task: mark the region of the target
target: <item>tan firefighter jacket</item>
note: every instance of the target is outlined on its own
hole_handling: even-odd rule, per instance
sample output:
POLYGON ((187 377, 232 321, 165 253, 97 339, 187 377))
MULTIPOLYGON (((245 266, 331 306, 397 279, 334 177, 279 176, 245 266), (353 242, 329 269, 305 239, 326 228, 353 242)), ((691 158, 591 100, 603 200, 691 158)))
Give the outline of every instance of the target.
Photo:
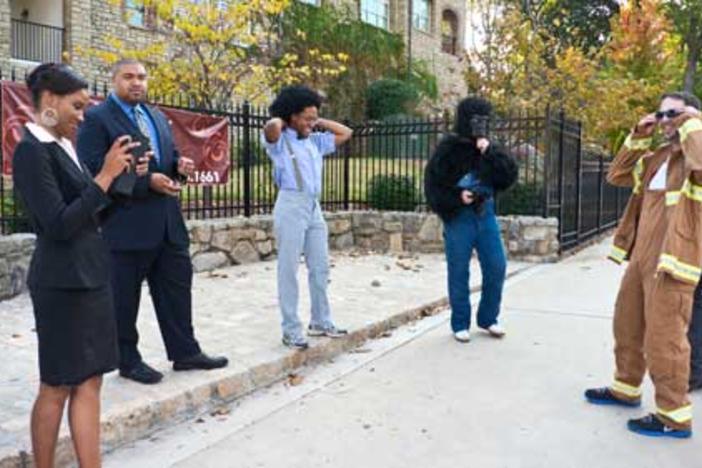
POLYGON ((669 157, 666 190, 666 200, 668 223, 662 249, 658 261, 657 271, 667 273, 679 281, 696 285, 702 273, 702 119, 684 114, 676 118, 682 151, 674 153, 671 144, 664 144, 653 151, 649 148, 653 140, 648 136, 638 135, 636 131, 632 132, 610 166, 607 177, 609 183, 617 186, 632 187, 632 194, 616 231, 612 251, 608 258, 618 263, 629 259, 635 244, 644 191, 660 167, 669 157))

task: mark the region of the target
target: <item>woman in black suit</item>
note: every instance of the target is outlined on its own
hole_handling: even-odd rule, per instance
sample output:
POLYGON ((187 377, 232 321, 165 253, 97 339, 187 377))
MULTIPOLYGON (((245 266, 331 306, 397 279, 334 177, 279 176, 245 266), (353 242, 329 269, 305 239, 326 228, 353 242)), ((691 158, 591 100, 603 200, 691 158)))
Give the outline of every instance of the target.
MULTIPOLYGON (((55 447, 64 408, 67 401, 70 430, 81 468, 100 466, 99 435, 100 390, 102 374, 114 370, 119 360, 109 278, 108 249, 99 229, 99 212, 111 202, 106 193, 115 178, 130 168, 132 157, 128 152, 136 145, 125 138, 115 142, 107 154, 101 172, 93 178, 85 167, 81 165, 71 143, 89 100, 88 84, 64 64, 42 64, 26 78, 36 112, 35 123, 27 123, 24 136, 16 148, 13 159, 14 182, 37 233, 36 248, 29 268, 28 283, 33 304, 39 348, 40 388, 31 415, 31 432, 35 463, 38 468, 53 466, 55 447)), ((141 173, 147 168, 142 162, 137 169, 141 173)))

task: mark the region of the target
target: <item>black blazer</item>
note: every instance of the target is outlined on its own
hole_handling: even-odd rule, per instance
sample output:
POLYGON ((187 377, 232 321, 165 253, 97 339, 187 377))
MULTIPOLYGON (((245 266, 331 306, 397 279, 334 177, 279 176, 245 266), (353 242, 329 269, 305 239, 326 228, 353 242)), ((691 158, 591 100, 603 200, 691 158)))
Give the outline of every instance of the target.
MULTIPOLYGON (((188 247, 189 239, 178 200, 174 197, 163 195, 149 189, 150 174, 137 179, 131 199, 117 199, 106 212, 103 225, 104 235, 112 250, 120 251, 131 250, 146 250, 156 248, 166 239, 177 246, 188 247)), ((116 139, 123 135, 140 135, 139 129, 112 98, 107 98, 103 103, 86 111, 85 119, 78 132, 77 151, 79 157, 87 166, 94 175, 101 169, 105 156, 116 139)), ((156 127, 159 137, 161 159, 159 165, 153 158, 150 164, 149 173, 161 172, 173 179, 177 177, 178 152, 175 147, 169 123, 164 115, 154 107, 144 106, 156 127)))
POLYGON ((109 252, 107 244, 100 233, 98 213, 110 203, 110 199, 92 179, 86 166, 82 172, 57 143, 41 143, 30 131, 26 131, 16 148, 13 157, 13 180, 36 231, 37 236, 36 247, 31 260, 28 276, 29 287, 80 289, 99 288, 109 283, 109 252))

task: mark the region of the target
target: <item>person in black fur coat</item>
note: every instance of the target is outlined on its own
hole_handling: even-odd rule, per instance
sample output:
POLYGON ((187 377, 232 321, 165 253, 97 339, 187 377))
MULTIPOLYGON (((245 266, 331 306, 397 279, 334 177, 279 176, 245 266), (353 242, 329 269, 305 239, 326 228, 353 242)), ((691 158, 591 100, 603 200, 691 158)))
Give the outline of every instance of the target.
POLYGON ((518 168, 513 158, 502 148, 488 139, 488 126, 492 108, 491 104, 483 99, 470 97, 461 101, 457 107, 454 132, 444 137, 437 146, 425 169, 425 193, 429 206, 443 220, 445 251, 447 260, 449 300, 452 309, 451 325, 454 336, 458 341, 465 342, 470 340, 471 314, 469 296, 469 267, 473 249, 477 250, 483 281, 480 304, 477 315, 478 326, 486 331, 492 336, 502 338, 506 333, 498 323, 498 318, 506 269, 506 259, 495 212, 494 197, 496 193, 507 189, 517 180, 518 168))

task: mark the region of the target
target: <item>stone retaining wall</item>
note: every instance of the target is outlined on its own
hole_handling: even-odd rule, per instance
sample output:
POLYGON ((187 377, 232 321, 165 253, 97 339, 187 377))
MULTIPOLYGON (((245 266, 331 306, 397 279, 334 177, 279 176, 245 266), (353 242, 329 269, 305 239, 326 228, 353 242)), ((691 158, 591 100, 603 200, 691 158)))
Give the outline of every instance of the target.
MULTIPOLYGON (((441 221, 434 215, 425 213, 387 212, 339 212, 325 214, 329 228, 331 250, 357 249, 359 253, 380 252, 399 253, 403 252, 422 253, 442 252, 443 248, 441 221)), ((231 265, 244 264, 269 259, 276 255, 272 217, 266 215, 257 217, 190 221, 188 227, 191 239, 191 253, 195 271, 206 271, 231 265)), ((555 261, 558 257, 557 222, 555 218, 546 219, 538 217, 509 216, 499 218, 503 238, 509 257, 516 260, 544 262, 555 261)), ((13 297, 26 289, 26 275, 35 240, 32 234, 17 234, 9 236, 0 236, 0 299, 13 297)))
POLYGON ((26 289, 26 278, 30 260, 35 244, 35 236, 32 234, 15 234, 7 236, 0 236, 0 300, 12 297, 20 293, 26 289))
MULTIPOLYGON (((356 249, 362 252, 385 252, 398 253, 403 252, 426 253, 443 251, 442 224, 436 215, 425 213, 387 212, 338 212, 326 214, 330 237, 330 248, 334 250, 356 249)), ((229 265, 249 263, 267 259, 275 255, 275 246, 271 216, 218 220, 192 221, 189 225, 193 263, 196 271, 204 271, 229 265)), ((539 217, 507 216, 499 219, 506 250, 510 258, 527 261, 555 261, 558 257, 559 244, 557 240, 558 224, 555 218, 544 219, 539 217)))

